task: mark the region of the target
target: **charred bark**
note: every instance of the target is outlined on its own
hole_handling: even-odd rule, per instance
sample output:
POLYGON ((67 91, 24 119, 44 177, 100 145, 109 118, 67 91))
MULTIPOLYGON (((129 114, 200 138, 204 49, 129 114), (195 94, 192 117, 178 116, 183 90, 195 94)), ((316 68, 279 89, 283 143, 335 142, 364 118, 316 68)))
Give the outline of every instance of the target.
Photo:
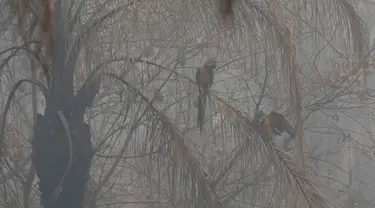
POLYGON ((90 135, 89 126, 83 122, 83 115, 77 115, 77 113, 64 113, 70 130, 73 153, 72 159, 69 154, 69 145, 66 132, 60 119, 57 113, 49 112, 45 116, 38 114, 37 123, 34 128, 34 137, 32 143, 32 160, 36 170, 37 175, 40 180, 39 187, 41 194, 41 203, 44 208, 79 208, 83 207, 84 193, 85 186, 89 176, 89 171, 91 164, 93 155, 93 151, 90 139, 90 135), (68 167, 70 158, 72 163, 69 171, 66 176, 62 184, 61 191, 54 199, 53 195, 68 167))

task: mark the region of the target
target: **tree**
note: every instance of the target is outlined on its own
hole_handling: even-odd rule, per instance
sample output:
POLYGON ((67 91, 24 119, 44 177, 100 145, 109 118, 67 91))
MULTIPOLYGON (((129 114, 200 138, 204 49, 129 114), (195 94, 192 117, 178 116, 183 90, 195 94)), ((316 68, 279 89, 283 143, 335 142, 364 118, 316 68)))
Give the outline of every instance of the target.
MULTIPOLYGON (((235 137, 252 138, 251 142, 245 139, 243 147, 234 153, 235 157, 227 157, 228 166, 218 173, 213 180, 207 178, 204 171, 190 150, 180 129, 173 124, 170 119, 154 106, 153 101, 121 76, 101 72, 102 68, 111 63, 121 61, 129 61, 129 57, 116 57, 98 65, 78 91, 74 93, 74 75, 80 55, 88 53, 84 48, 97 29, 103 26, 103 23, 127 10, 135 9, 139 1, 127 3, 110 1, 99 3, 95 1, 55 1, 53 11, 51 1, 19 1, 11 6, 20 14, 21 29, 25 24, 24 18, 32 23, 24 31, 34 35, 23 40, 28 46, 27 50, 39 63, 44 72, 46 85, 35 81, 31 81, 43 90, 46 101, 45 115, 39 115, 35 126, 32 144, 34 165, 38 176, 43 207, 82 207, 85 187, 94 151, 91 144, 89 126, 84 121, 85 110, 90 106, 99 91, 102 77, 108 76, 121 82, 140 99, 143 107, 148 107, 138 111, 141 116, 133 121, 126 140, 130 140, 145 114, 160 131, 155 137, 161 144, 170 141, 166 146, 160 146, 167 154, 162 155, 161 160, 172 155, 175 167, 174 179, 181 179, 186 185, 183 191, 176 198, 186 194, 190 196, 191 203, 197 207, 203 203, 208 207, 216 207, 227 204, 239 194, 235 191, 228 194, 217 192, 217 187, 230 172, 229 171, 244 154, 247 147, 260 145, 267 154, 277 155, 272 159, 279 161, 291 179, 296 181, 310 207, 326 206, 325 201, 316 196, 317 192, 311 183, 304 179, 304 175, 294 169, 295 164, 292 158, 275 148, 274 144, 257 129, 247 128, 252 123, 241 112, 219 97, 214 97, 233 120, 239 122, 235 126, 239 133, 235 137), (91 17, 79 17, 84 6, 94 11, 91 17), (37 37, 42 40, 34 47, 30 46, 33 37, 37 37), (42 28, 37 36, 36 25, 42 28)), ((235 21, 234 13, 247 25, 240 30, 250 37, 253 27, 257 27, 261 43, 258 47, 262 50, 267 72, 267 64, 271 55, 280 57, 283 77, 287 82, 290 98, 290 108, 297 109, 294 114, 298 137, 302 138, 301 104, 299 88, 299 82, 294 26, 308 22, 303 14, 296 14, 289 9, 293 7, 299 8, 305 3, 297 1, 290 2, 294 6, 288 7, 281 1, 270 2, 266 1, 256 4, 245 1, 234 2, 227 0, 220 2, 220 12, 235 21), (286 21, 293 17, 299 17, 296 22, 286 21)), ((356 54, 363 55, 366 51, 365 46, 367 37, 364 31, 364 26, 350 5, 344 1, 324 2, 316 1, 305 7, 318 17, 330 7, 334 13, 331 17, 335 23, 339 21, 341 28, 350 28, 351 32, 348 37, 356 36, 353 40, 356 54)), ((214 18, 208 15, 205 10, 217 11, 217 8, 201 8, 199 1, 191 1, 187 6, 188 12, 195 11, 211 20, 207 23, 202 23, 203 27, 209 25, 214 18)), ((167 82, 172 74, 177 74, 173 68, 164 67, 153 62, 134 58, 134 62, 140 62, 161 68, 168 72, 167 82)), ((288 182, 279 177, 271 183, 276 190, 277 184, 285 187, 288 182)), ((17 87, 27 80, 20 80, 9 97, 8 108, 17 87)), ((2 145, 4 141, 4 129, 6 117, 3 115, 1 137, 2 145)), ((4 158, 4 145, 1 146, 0 158, 4 158)), ((244 182, 242 189, 252 184, 244 182)), ((178 3, 185 8, 186 1, 178 3)), ((187 20, 186 24, 194 25, 187 20)), ((196 44, 200 47, 203 48, 203 44, 196 44)), ((303 145, 299 151, 303 151, 303 145)))

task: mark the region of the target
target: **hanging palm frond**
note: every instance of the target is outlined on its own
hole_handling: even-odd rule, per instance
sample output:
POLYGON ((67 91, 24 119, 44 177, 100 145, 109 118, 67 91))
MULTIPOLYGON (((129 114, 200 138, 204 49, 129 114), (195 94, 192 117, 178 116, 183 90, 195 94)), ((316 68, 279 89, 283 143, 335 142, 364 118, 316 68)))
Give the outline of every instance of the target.
POLYGON ((204 170, 191 152, 189 145, 187 144, 187 140, 183 137, 179 129, 175 127, 167 116, 166 116, 151 103, 150 99, 144 96, 139 90, 135 88, 129 83, 120 77, 114 74, 107 74, 110 76, 123 82, 123 84, 132 89, 137 95, 141 97, 142 101, 149 106, 150 113, 151 113, 154 120, 159 123, 160 127, 158 134, 153 135, 154 138, 163 140, 169 143, 167 148, 170 152, 164 152, 163 156, 160 156, 160 159, 164 160, 164 157, 172 157, 172 161, 175 161, 177 165, 175 171, 181 175, 179 176, 184 187, 190 187, 191 191, 191 205, 198 206, 199 202, 201 207, 204 203, 205 207, 219 207, 220 203, 214 191, 209 186, 210 182, 204 170))
MULTIPOLYGON (((152 122, 152 140, 144 141, 147 143, 152 142, 149 151, 154 152, 154 156, 150 155, 149 159, 145 158, 142 161, 150 164, 152 168, 147 170, 157 179, 159 174, 164 175, 168 175, 169 181, 162 180, 158 182, 159 186, 167 188, 174 188, 166 193, 173 193, 173 200, 169 199, 169 203, 180 203, 188 201, 189 207, 198 207, 204 205, 207 207, 224 207, 234 199, 243 190, 255 183, 266 184, 276 190, 272 196, 276 199, 271 203, 276 207, 277 205, 276 198, 285 198, 284 192, 295 186, 302 194, 308 203, 310 207, 329 207, 329 203, 323 198, 310 180, 302 176, 297 168, 293 157, 277 148, 271 138, 255 126, 250 119, 246 117, 239 111, 220 98, 215 96, 215 99, 221 104, 222 112, 226 112, 226 117, 230 122, 234 124, 232 132, 235 137, 242 141, 242 145, 233 151, 222 164, 222 167, 217 170, 214 175, 209 175, 205 168, 195 154, 194 147, 191 143, 189 138, 184 137, 181 132, 172 122, 169 118, 165 115, 152 103, 152 99, 148 98, 141 92, 124 79, 114 74, 107 74, 111 77, 121 81, 141 99, 145 106, 146 115, 145 121, 152 122), (247 161, 249 165, 247 168, 249 173, 254 172, 263 172, 263 176, 253 176, 235 179, 237 177, 235 173, 240 167, 237 165, 243 160, 247 161), (235 188, 234 184, 227 181, 228 177, 237 180, 237 183, 243 184, 242 188, 235 188), (273 174, 277 178, 271 179, 273 174)), ((263 186, 259 186, 261 192, 263 186)))
MULTIPOLYGON (((227 104, 226 105, 228 109, 234 113, 231 115, 238 117, 237 120, 241 120, 242 125, 246 125, 241 128, 244 132, 244 134, 250 135, 254 134, 254 131, 260 135, 264 144, 265 149, 271 157, 267 159, 271 160, 285 172, 285 176, 287 176, 289 184, 295 183, 296 187, 301 191, 309 206, 309 207, 313 208, 330 207, 330 203, 325 199, 322 196, 311 180, 303 176, 296 165, 296 159, 287 153, 278 148, 270 136, 260 129, 248 118, 244 117, 242 113, 227 104)), ((219 98, 216 98, 224 103, 226 102, 219 98)), ((303 168, 309 169, 307 166, 303 168)), ((253 138, 249 137, 249 139, 255 139, 253 138)))

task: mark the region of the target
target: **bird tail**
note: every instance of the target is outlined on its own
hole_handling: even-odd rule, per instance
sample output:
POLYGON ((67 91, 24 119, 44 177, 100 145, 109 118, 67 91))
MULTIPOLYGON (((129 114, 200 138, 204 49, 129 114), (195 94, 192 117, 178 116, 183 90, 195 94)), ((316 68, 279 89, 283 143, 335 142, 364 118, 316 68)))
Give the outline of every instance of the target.
POLYGON ((202 132, 203 128, 204 121, 205 115, 205 111, 207 96, 207 91, 203 89, 201 90, 200 91, 198 101, 198 106, 197 123, 198 128, 199 126, 199 131, 202 132))
POLYGON ((295 130, 291 124, 284 118, 282 122, 283 129, 293 138, 295 138, 295 130))

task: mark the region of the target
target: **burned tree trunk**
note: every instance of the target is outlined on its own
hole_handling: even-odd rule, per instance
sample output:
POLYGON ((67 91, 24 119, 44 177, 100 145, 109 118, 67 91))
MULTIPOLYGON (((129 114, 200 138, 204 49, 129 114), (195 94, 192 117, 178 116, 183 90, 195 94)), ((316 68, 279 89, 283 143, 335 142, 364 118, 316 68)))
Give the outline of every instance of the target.
POLYGON ((44 45, 47 51, 52 51, 49 56, 50 62, 50 69, 44 70, 47 81, 49 92, 46 98, 46 107, 44 115, 38 115, 37 122, 34 128, 34 133, 32 143, 32 161, 39 179, 39 187, 41 194, 41 203, 44 208, 79 208, 83 207, 84 195, 85 186, 89 178, 89 172, 93 156, 93 151, 90 139, 91 137, 88 124, 84 123, 84 117, 85 109, 90 106, 99 90, 101 81, 99 76, 93 74, 86 81, 75 96, 74 91, 73 79, 78 57, 81 51, 85 36, 85 31, 79 36, 74 35, 65 20, 69 15, 61 0, 54 3, 54 10, 48 16, 51 25, 46 34, 51 39, 44 45))
MULTIPOLYGON (((45 115, 38 115, 37 125, 34 128, 34 137, 32 143, 32 159, 39 180, 39 187, 41 194, 41 202, 44 208, 79 208, 83 207, 85 185, 89 177, 89 172, 93 156, 93 151, 90 139, 91 138, 89 125, 83 122, 84 113, 86 108, 91 105, 95 97, 99 90, 101 81, 99 76, 92 76, 92 78, 87 80, 73 99, 61 99, 61 102, 47 102, 47 106, 45 115), (59 108, 66 109, 60 111, 59 108)), ((73 87, 69 85, 63 87, 73 87)))
POLYGON ((62 123, 56 112, 44 115, 38 115, 37 125, 34 128, 34 137, 32 143, 32 160, 36 170, 37 175, 39 179, 39 187, 41 194, 41 202, 44 208, 80 208, 84 199, 84 193, 85 185, 89 177, 89 171, 93 155, 92 144, 91 146, 89 126, 83 122, 83 116, 78 114, 79 119, 75 113, 64 113, 70 115, 66 119, 70 130, 73 154, 71 159, 69 153, 69 141, 62 123), (66 172, 69 162, 71 162, 70 170, 66 172), (62 180, 65 173, 67 173, 63 181, 62 180), (61 190, 58 189, 61 182, 61 190))

